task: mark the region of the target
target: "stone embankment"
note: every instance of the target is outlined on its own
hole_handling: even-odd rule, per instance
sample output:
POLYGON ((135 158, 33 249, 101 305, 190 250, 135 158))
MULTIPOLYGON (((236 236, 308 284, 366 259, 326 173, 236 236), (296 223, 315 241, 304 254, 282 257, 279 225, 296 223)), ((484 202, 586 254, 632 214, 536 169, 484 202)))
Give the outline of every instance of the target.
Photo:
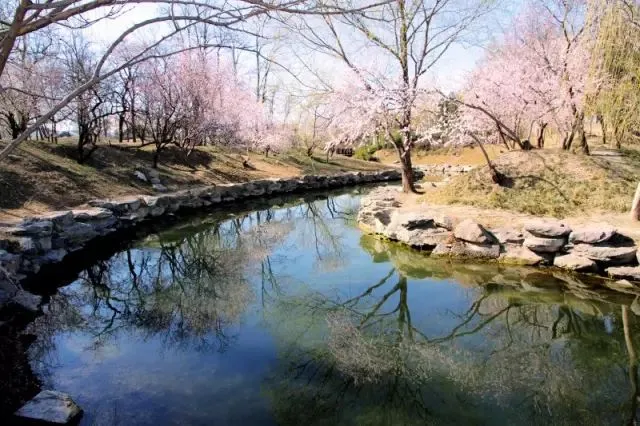
POLYGON ((374 190, 363 200, 358 216, 358 224, 366 232, 422 250, 430 251, 431 256, 458 257, 529 266, 553 266, 571 271, 601 273, 620 280, 618 284, 622 287, 630 285, 627 280, 640 281, 640 269, 636 244, 632 239, 619 233, 611 225, 595 223, 573 228, 561 221, 549 219, 532 219, 523 224, 489 229, 471 219, 451 217, 436 211, 430 212, 427 206, 419 211, 402 209, 397 187, 386 187, 374 190))
MULTIPOLYGON (((305 191, 344 187, 352 185, 398 180, 402 177, 398 170, 384 170, 373 172, 352 172, 334 175, 308 176, 297 178, 269 179, 233 184, 224 184, 197 188, 151 196, 137 196, 116 200, 94 200, 82 208, 54 212, 24 219, 16 223, 0 224, 0 307, 9 304, 34 312, 39 311, 40 297, 24 291, 19 284, 22 279, 38 272, 43 265, 60 262, 70 253, 81 249, 90 241, 121 229, 134 227, 142 222, 181 211, 202 208, 269 195, 277 195, 305 191)), ((419 178, 422 173, 416 172, 419 178)))

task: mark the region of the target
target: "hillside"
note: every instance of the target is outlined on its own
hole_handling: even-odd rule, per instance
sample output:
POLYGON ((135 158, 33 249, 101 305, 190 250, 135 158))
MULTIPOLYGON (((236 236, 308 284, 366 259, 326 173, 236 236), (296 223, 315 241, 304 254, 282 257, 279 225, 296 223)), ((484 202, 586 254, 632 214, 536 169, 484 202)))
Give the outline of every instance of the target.
POLYGON ((499 187, 491 183, 486 165, 478 168, 468 174, 456 177, 447 185, 429 190, 423 198, 425 202, 437 204, 463 204, 482 208, 501 209, 537 215, 548 215, 561 217, 612 212, 620 213, 628 210, 640 177, 640 154, 634 150, 617 151, 598 149, 590 156, 577 155, 557 150, 511 151, 496 157, 494 163, 499 171, 508 176, 507 187, 499 187))
MULTIPOLYGON (((0 221, 45 211, 68 208, 81 204, 91 199, 137 194, 151 194, 155 192, 150 184, 137 179, 134 175, 135 170, 150 170, 153 153, 151 149, 141 149, 131 144, 117 144, 101 146, 86 164, 79 164, 74 160, 75 146, 72 140, 55 143, 32 141, 24 144, 5 161, 0 164, 0 221)), ((193 186, 244 181, 269 177, 287 177, 308 174, 329 174, 352 170, 363 171, 388 167, 374 162, 367 162, 336 155, 327 162, 322 152, 310 158, 300 151, 265 158, 262 154, 225 150, 209 147, 195 149, 187 158, 181 150, 168 148, 161 154, 161 163, 158 169, 162 183, 171 191, 193 186), (243 157, 248 159, 252 169, 243 166, 243 157)))

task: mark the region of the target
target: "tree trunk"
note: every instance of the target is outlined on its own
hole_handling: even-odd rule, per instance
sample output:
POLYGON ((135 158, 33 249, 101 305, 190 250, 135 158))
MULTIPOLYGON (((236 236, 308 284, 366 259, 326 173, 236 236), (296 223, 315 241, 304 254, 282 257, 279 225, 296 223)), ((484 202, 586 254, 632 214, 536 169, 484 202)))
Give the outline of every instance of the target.
POLYGON ((160 147, 156 145, 156 149, 154 153, 153 160, 153 168, 156 169, 158 168, 159 159, 160 151, 160 147))
POLYGON ((614 135, 616 142, 616 148, 618 149, 622 148, 621 147, 623 136, 623 131, 620 127, 619 125, 615 127, 614 131, 614 135))
POLYGON ((607 130, 605 120, 603 116, 604 115, 599 114, 597 117, 597 121, 599 122, 601 126, 602 136, 602 141, 605 146, 607 143, 607 130))
POLYGON ((579 147, 583 154, 589 155, 590 153, 589 147, 587 142, 586 133, 584 127, 584 114, 583 112, 578 115, 575 123, 576 127, 576 135, 578 139, 579 147))
POLYGON ((631 218, 636 221, 640 221, 640 185, 639 183, 632 202, 631 209, 631 218))
POLYGON ((125 114, 123 113, 119 115, 118 131, 119 137, 119 143, 122 143, 124 139, 124 130, 125 118, 125 114))
POLYGON ((500 125, 496 123, 496 125, 501 142, 505 145, 508 150, 511 150, 511 148, 507 142, 503 131, 500 125))
POLYGON ((542 123, 540 127, 537 139, 537 146, 540 150, 544 148, 544 133, 546 128, 548 124, 546 123, 542 123))
POLYGON ((490 159, 482 143, 478 137, 473 133, 469 132, 469 134, 481 150, 487 164, 492 181, 502 187, 505 183, 505 179, 506 179, 505 175, 498 171, 493 164, 490 159))
POLYGON ((573 106, 574 114, 574 120, 572 124, 570 133, 565 138, 562 148, 565 150, 570 150, 573 143, 576 138, 579 145, 579 147, 584 154, 589 154, 589 149, 586 137, 584 126, 584 112, 578 112, 573 106))
POLYGON ((400 155, 400 160, 402 167, 402 188, 404 193, 417 193, 415 186, 413 172, 412 163, 410 155, 410 152, 406 152, 400 155))

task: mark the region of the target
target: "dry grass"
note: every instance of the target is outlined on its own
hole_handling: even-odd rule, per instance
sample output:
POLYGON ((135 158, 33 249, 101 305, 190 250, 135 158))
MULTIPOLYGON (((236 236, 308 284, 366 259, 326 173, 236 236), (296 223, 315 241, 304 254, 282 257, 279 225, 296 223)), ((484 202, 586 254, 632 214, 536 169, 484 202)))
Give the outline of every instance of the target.
MULTIPOLYGON (((73 140, 65 140, 57 144, 33 141, 24 144, 6 160, 0 163, 0 221, 50 210, 63 209, 79 205, 91 199, 121 196, 135 194, 152 194, 153 190, 150 185, 135 178, 133 171, 151 168, 153 152, 151 147, 140 148, 132 144, 117 144, 101 146, 86 164, 78 164, 75 160, 75 146, 73 140)), ((288 177, 309 174, 331 174, 353 170, 365 171, 379 169, 387 166, 372 162, 366 162, 337 155, 327 161, 321 153, 309 158, 304 152, 294 151, 276 156, 271 155, 267 158, 260 154, 226 150, 210 147, 204 147, 196 150, 188 158, 179 149, 169 148, 161 154, 159 170, 163 184, 172 190, 193 186, 244 181, 269 177, 288 177), (242 160, 248 156, 255 170, 243 167, 242 160)))
POLYGON ((629 208, 640 174, 640 155, 635 151, 624 151, 621 156, 613 156, 597 151, 591 156, 582 156, 556 150, 536 150, 528 152, 516 151, 507 153, 494 160, 496 167, 510 179, 507 187, 498 187, 490 182, 487 166, 478 168, 468 174, 453 179, 450 184, 430 191, 424 198, 425 202, 440 204, 462 204, 485 208, 496 208, 538 215, 546 215, 561 217, 608 212, 624 212, 629 208))
MULTIPOLYGON (((429 151, 417 149, 412 153, 412 161, 415 166, 424 165, 440 165, 444 164, 453 165, 480 165, 485 163, 485 160, 480 149, 473 146, 461 148, 443 148, 429 151)), ((385 149, 376 152, 375 156, 384 164, 397 164, 398 160, 398 156, 396 152, 389 149, 385 149)), ((503 146, 491 145, 487 145, 486 148, 491 159, 498 157, 508 150, 503 146)))

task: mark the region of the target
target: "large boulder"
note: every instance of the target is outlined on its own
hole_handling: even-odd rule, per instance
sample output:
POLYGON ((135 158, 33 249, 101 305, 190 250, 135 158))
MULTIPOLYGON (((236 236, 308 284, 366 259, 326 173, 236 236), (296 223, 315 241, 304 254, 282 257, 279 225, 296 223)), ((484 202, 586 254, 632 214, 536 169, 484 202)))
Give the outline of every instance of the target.
POLYGON ((42 422, 52 424, 68 424, 77 419, 82 413, 81 408, 67 395, 60 392, 48 390, 42 391, 18 410, 15 414, 15 416, 24 420, 32 422, 42 422))
POLYGON ((569 236, 569 242, 573 244, 596 244, 605 242, 610 240, 617 232, 615 228, 607 224, 594 224, 585 226, 574 229, 569 236))
POLYGON ((466 258, 482 260, 494 260, 499 258, 500 254, 500 245, 496 244, 489 245, 481 244, 476 244, 457 240, 453 242, 448 242, 444 241, 439 243, 432 252, 432 256, 450 257, 459 258, 466 258))
POLYGON ((391 222, 391 217, 394 210, 386 209, 370 208, 372 209, 362 209, 358 214, 357 220, 359 225, 364 227, 367 231, 380 234, 384 233, 387 227, 391 222))
POLYGON ((562 238, 568 236, 572 231, 570 227, 563 222, 549 219, 544 219, 542 220, 534 220, 529 222, 524 225, 525 230, 537 237, 546 238, 562 238))
POLYGON ((35 313, 39 311, 40 304, 42 303, 42 297, 31 293, 21 289, 19 289, 11 298, 11 303, 15 304, 26 310, 30 312, 35 313))
POLYGON ((456 239, 471 243, 484 245, 496 243, 496 241, 490 233, 488 233, 484 227, 478 223, 470 219, 467 219, 458 224, 454 229, 454 236, 456 239))
POLYGON ((545 237, 527 236, 522 244, 529 249, 535 252, 548 253, 555 253, 561 250, 565 244, 566 240, 563 238, 551 238, 545 237))
POLYGON ((499 228, 491 229, 490 231, 492 235, 496 238, 499 243, 504 244, 522 244, 525 239, 525 234, 522 232, 520 230, 508 227, 501 227, 499 228))
MULTIPOLYGON (((115 230, 118 220, 110 210, 101 208, 89 208, 85 209, 77 209, 72 211, 76 222, 89 225, 93 228, 95 232, 101 235, 107 234, 115 230)), ((76 232, 80 229, 76 228, 76 232)))
POLYGON ((621 247, 609 246, 599 246, 587 244, 575 244, 571 250, 571 253, 583 256, 595 261, 611 265, 623 265, 637 262, 636 261, 637 246, 625 246, 621 247))
POLYGON ((27 236, 36 237, 51 236, 53 229, 53 222, 49 220, 44 220, 35 219, 31 220, 26 220, 21 223, 16 225, 12 228, 6 229, 5 232, 9 233, 16 236, 27 236))
POLYGON ((550 263, 550 257, 544 254, 534 252, 529 249, 528 248, 518 244, 507 243, 503 245, 502 251, 499 257, 499 261, 506 264, 526 266, 537 266, 550 263))
POLYGON ((53 226, 53 230, 59 230, 66 226, 72 224, 74 219, 72 211, 67 210, 63 211, 56 211, 45 213, 36 217, 29 217, 25 219, 25 222, 35 222, 50 221, 53 226))
POLYGON ((0 249, 0 280, 3 273, 7 273, 12 275, 17 273, 20 267, 21 262, 22 258, 21 255, 17 254, 10 253, 4 250, 0 249))
POLYGON ((596 262, 584 256, 582 256, 575 254, 571 253, 569 254, 559 255, 554 258, 554 266, 561 268, 579 272, 593 272, 597 270, 596 262))
POLYGON ((436 245, 449 237, 450 233, 446 228, 439 227, 434 218, 423 213, 410 213, 400 214, 393 211, 390 221, 384 230, 384 235, 392 240, 396 240, 415 248, 426 249, 433 249, 436 245))
POLYGON ((81 246, 99 235, 99 233, 91 224, 79 222, 77 222, 70 226, 64 227, 64 231, 59 233, 55 243, 56 248, 77 247, 81 246))

